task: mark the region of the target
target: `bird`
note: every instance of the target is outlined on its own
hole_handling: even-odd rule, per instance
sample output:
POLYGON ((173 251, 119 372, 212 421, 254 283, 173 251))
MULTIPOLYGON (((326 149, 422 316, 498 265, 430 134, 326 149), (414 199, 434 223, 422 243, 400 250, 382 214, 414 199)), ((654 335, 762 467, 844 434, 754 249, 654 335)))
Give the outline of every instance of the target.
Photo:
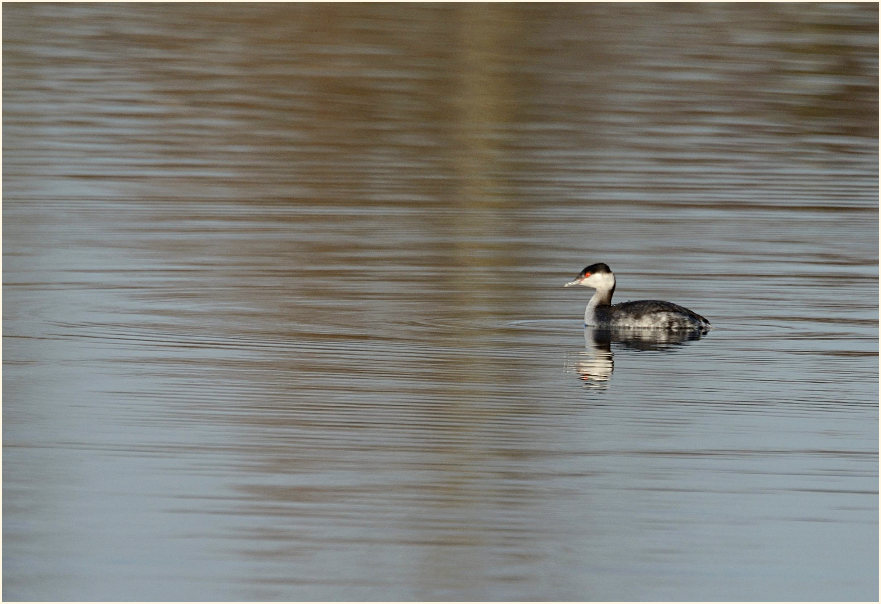
POLYGON ((710 321, 693 311, 672 302, 652 300, 629 301, 612 305, 612 297, 615 291, 616 281, 614 274, 606 263, 595 263, 584 268, 573 281, 566 283, 564 287, 577 286, 593 287, 596 291, 586 306, 584 317, 585 326, 604 328, 648 328, 672 331, 698 331, 705 332, 711 327, 710 321))

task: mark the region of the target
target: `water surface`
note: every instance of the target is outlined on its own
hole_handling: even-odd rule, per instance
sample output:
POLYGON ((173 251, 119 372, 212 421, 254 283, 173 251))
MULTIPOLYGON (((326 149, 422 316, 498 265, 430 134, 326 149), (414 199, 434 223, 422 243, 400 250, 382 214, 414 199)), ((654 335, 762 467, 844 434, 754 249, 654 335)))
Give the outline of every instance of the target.
POLYGON ((167 5, 12 4, 4 6, 3 299, 4 597, 11 600, 876 600, 878 593, 878 298, 877 11, 875 5, 167 5), (588 290, 561 287, 588 264, 603 261, 619 275, 616 299, 670 299, 709 317, 715 328, 703 339, 680 342, 598 340, 581 326, 588 290))

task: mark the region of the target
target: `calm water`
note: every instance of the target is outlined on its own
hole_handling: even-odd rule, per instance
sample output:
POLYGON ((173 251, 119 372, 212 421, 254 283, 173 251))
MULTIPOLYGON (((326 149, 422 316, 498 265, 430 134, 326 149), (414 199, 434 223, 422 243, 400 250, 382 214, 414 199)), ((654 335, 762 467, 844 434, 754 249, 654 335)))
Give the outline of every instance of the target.
POLYGON ((8 4, 3 6, 3 595, 6 600, 434 600, 778 600, 875 600, 878 596, 878 12, 870 5, 86 5, 8 4), (562 289, 585 264, 607 261, 618 273, 617 299, 671 299, 709 317, 715 329, 698 342, 597 341, 580 323, 589 290, 562 289))

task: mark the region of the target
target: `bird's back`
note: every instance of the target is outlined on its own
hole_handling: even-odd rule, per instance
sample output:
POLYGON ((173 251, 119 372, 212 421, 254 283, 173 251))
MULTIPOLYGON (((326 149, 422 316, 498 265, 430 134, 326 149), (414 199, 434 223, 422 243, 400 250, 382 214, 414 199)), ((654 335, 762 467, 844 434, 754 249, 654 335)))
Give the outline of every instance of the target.
POLYGON ((666 329, 706 329, 710 327, 710 322, 700 315, 684 307, 670 302, 655 300, 641 300, 621 303, 597 308, 596 313, 600 323, 612 326, 657 328, 666 329))

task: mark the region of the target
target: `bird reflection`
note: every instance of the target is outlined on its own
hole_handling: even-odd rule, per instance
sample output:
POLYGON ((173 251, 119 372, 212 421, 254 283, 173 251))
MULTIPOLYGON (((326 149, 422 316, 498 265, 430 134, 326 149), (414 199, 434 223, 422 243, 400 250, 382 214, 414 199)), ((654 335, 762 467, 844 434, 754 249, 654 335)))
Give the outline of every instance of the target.
POLYGON ((605 389, 612 375, 614 364, 611 349, 611 340, 608 329, 599 330, 589 327, 585 327, 585 350, 578 353, 578 357, 574 362, 572 367, 587 387, 601 389, 605 389))
POLYGON ((659 351, 668 350, 702 338, 706 333, 699 330, 683 331, 673 331, 633 328, 596 328, 588 326, 584 328, 585 350, 579 353, 577 359, 572 363, 571 367, 588 388, 607 389, 613 372, 614 364, 614 354, 612 350, 612 343, 623 349, 645 351, 659 351))

